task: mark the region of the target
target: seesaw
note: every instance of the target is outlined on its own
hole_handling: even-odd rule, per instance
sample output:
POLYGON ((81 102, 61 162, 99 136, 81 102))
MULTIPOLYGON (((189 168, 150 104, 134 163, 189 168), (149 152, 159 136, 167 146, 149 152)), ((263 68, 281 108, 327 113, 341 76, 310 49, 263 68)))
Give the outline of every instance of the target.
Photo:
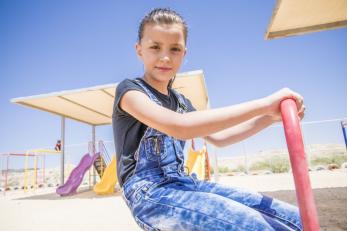
POLYGON ((293 99, 286 99, 281 102, 281 111, 287 145, 290 157, 291 166, 295 184, 296 192, 296 196, 299 208, 301 220, 305 231, 317 231, 320 229, 319 224, 316 207, 315 205, 308 172, 308 168, 305 154, 304 147, 298 114, 296 103, 293 99))

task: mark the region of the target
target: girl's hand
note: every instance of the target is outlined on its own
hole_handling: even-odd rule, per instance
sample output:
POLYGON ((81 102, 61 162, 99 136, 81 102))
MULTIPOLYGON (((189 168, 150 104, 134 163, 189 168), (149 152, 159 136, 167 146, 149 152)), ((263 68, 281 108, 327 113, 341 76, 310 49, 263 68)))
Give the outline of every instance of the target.
POLYGON ((264 98, 267 106, 268 115, 271 117, 273 122, 278 122, 282 120, 280 109, 280 103, 285 99, 286 99, 290 98, 295 100, 296 102, 297 107, 298 111, 298 115, 300 119, 301 120, 304 116, 305 107, 303 101, 303 97, 299 94, 293 91, 288 88, 284 88, 264 98))

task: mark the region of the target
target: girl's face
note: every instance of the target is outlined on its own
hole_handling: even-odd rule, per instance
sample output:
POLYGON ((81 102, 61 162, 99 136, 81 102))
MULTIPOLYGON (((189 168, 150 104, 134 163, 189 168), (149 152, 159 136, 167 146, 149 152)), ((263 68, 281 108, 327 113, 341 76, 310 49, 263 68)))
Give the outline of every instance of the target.
POLYGON ((183 28, 180 24, 163 25, 153 24, 155 25, 148 24, 144 26, 143 36, 140 42, 136 44, 136 51, 140 59, 143 61, 145 70, 145 75, 155 81, 166 83, 175 76, 179 69, 186 52, 183 28))

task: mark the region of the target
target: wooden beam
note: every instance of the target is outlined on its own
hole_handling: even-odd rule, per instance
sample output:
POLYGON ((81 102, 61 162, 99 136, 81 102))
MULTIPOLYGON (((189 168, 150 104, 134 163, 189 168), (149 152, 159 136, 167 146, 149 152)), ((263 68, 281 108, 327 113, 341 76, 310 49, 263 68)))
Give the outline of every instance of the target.
POLYGON ((279 31, 270 32, 266 34, 266 40, 291 36, 298 35, 315 32, 332 29, 347 27, 347 20, 343 20, 345 21, 341 21, 323 24, 316 25, 312 26, 297 28, 279 31))

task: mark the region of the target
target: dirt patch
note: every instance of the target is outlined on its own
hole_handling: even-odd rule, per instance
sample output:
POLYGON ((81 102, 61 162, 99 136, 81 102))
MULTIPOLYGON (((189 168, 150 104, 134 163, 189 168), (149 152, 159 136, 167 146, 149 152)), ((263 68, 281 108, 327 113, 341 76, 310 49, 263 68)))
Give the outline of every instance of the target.
MULTIPOLYGON (((318 212, 319 219, 321 230, 332 231, 343 230, 347 230, 347 187, 342 187, 340 188, 334 188, 314 189, 313 191, 318 212)), ((264 192, 264 194, 287 202, 293 204, 297 204, 296 199, 295 191, 288 191, 264 192)))

